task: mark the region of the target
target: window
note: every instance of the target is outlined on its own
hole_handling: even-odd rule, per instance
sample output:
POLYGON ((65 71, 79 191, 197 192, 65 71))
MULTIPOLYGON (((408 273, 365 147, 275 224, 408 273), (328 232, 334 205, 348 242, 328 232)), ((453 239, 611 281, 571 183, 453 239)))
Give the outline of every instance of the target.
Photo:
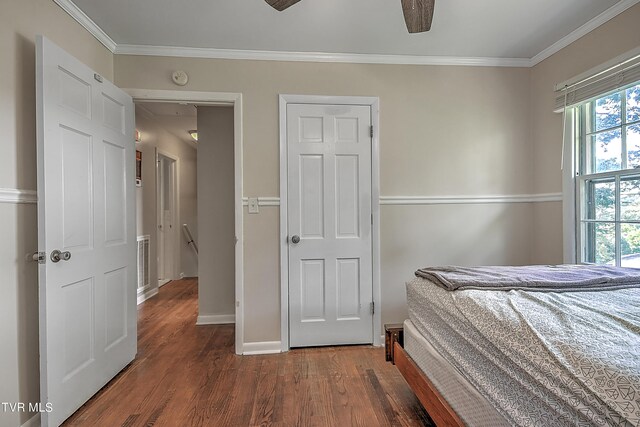
POLYGON ((576 232, 578 243, 578 261, 640 268, 640 83, 625 89, 601 97, 576 107, 578 150, 578 187, 577 198, 578 228, 576 232))

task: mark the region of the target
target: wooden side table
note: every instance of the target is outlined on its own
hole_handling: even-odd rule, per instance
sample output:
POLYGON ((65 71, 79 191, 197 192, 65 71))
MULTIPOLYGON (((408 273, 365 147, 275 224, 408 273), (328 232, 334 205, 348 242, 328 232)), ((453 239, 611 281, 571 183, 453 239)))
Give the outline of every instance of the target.
POLYGON ((394 343, 397 342, 403 347, 403 340, 404 336, 403 331, 403 324, 384 324, 385 332, 385 355, 386 361, 390 361, 395 364, 394 359, 394 343))

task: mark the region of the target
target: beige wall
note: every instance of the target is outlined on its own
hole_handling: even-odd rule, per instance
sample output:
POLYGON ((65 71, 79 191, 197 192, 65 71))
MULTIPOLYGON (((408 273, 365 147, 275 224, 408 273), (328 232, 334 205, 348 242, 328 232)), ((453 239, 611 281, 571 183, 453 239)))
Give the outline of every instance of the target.
MULTIPOLYGON (((36 190, 35 95, 35 34, 43 34, 109 79, 113 79, 113 55, 52 1, 48 0, 0 0, 0 63, 3 67, 0 82, 0 188, 36 190)), ((37 264, 25 261, 26 254, 37 250, 36 204, 19 205, 0 203, 0 270, 2 277, 0 284, 0 338, 0 402, 39 402, 37 264)), ((0 427, 15 427, 25 422, 32 415, 4 413, 0 410, 0 427)))
POLYGON ((413 278, 413 273, 417 268, 429 265, 520 265, 529 263, 530 251, 530 238, 531 204, 494 204, 490 205, 382 206, 382 252, 382 295, 383 323, 400 322, 407 318, 407 313, 404 283, 413 278))
MULTIPOLYGON (((122 56, 115 57, 50 0, 0 0, 0 59, 4 66, 0 88, 0 188, 35 189, 35 33, 42 33, 110 80, 115 75, 119 87, 171 89, 170 71, 184 68, 191 76, 186 90, 242 92, 244 96, 244 174, 245 196, 278 196, 278 93, 379 96, 381 101, 381 195, 513 194, 561 191, 559 160, 561 132, 560 116, 552 114, 552 86, 639 45, 640 4, 634 7, 532 69, 295 63, 122 56)), ((382 256, 383 322, 402 320, 405 314, 403 281, 410 279, 415 268, 429 264, 512 264, 561 261, 561 211, 559 203, 509 205, 455 205, 412 207, 382 206, 382 256)), ((4 279, 0 285, 0 401, 38 401, 37 268, 24 260, 25 254, 36 250, 36 205, 0 204, 0 270, 4 279)), ((246 342, 279 340, 278 208, 262 208, 259 215, 245 215, 245 338, 246 342)), ((21 425, 29 414, 0 414, 0 427, 21 425)))
MULTIPOLYGON (((383 196, 530 194, 532 177, 529 110, 529 69, 341 64, 218 60, 154 57, 115 56, 116 83, 121 87, 176 90, 169 77, 174 69, 183 69, 191 76, 185 90, 232 92, 242 92, 244 107, 244 196, 279 196, 278 93, 380 96, 380 146, 381 192, 383 196)), ((418 267, 441 263, 478 264, 527 264, 530 258, 530 205, 462 205, 411 207, 382 206, 382 322, 399 321, 405 317, 404 284, 418 267), (404 256, 397 257, 398 248, 404 256)), ((278 208, 262 208, 259 215, 244 215, 245 243, 245 342, 278 341, 280 336, 278 208)))
MULTIPOLYGON (((531 129, 533 152, 533 184, 532 191, 538 193, 562 192, 562 179, 560 165, 562 138, 562 115, 553 113, 555 98, 553 90, 554 85, 565 81, 624 53, 640 46, 640 33, 638 27, 640 20, 640 5, 639 3, 534 67, 531 72, 531 129)), ((535 206, 533 222, 533 250, 532 263, 562 263, 562 213, 561 202, 554 205, 544 204, 535 206)))
POLYGON ((155 153, 157 149, 178 159, 179 179, 179 218, 177 223, 179 243, 179 264, 175 279, 182 273, 187 277, 193 277, 198 275, 197 258, 187 243, 182 234, 181 224, 188 224, 194 235, 197 236, 197 167, 196 163, 197 155, 196 149, 176 137, 163 128, 161 121, 136 107, 136 127, 141 133, 141 142, 136 145, 136 149, 142 152, 142 186, 136 188, 137 206, 137 235, 150 235, 150 275, 151 289, 157 289, 158 279, 157 253, 158 249, 157 214, 157 193, 155 153))
POLYGON ((234 107, 198 107, 198 180, 200 184, 198 198, 198 216, 200 220, 198 228, 199 256, 201 260, 199 275, 199 316, 212 316, 233 315, 235 311, 235 257, 234 144, 234 107))

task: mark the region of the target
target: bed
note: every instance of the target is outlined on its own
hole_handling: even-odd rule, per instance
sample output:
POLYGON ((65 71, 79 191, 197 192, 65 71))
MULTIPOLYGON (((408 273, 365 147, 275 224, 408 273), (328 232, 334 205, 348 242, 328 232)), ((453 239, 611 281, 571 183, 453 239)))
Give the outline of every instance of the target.
MULTIPOLYGON (((506 281, 486 287, 481 284, 449 290, 431 276, 417 278, 406 284, 409 318, 404 322, 404 346, 396 345, 395 362, 437 425, 504 426, 570 426, 605 425, 640 426, 640 278, 640 271, 593 267, 596 271, 614 272, 624 279, 619 283, 609 280, 569 285, 563 282, 559 288, 536 288, 537 282, 516 281, 515 286, 503 286, 506 281)), ((484 274, 492 275, 492 269, 484 267, 484 274)))

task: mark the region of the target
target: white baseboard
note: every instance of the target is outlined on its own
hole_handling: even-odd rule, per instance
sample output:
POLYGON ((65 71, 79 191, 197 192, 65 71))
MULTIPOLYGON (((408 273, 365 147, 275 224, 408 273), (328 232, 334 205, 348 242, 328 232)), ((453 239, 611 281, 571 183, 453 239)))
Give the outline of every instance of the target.
POLYGON ((28 420, 23 424, 22 423, 21 427, 40 427, 40 422, 41 416, 39 412, 38 414, 36 414, 28 420))
POLYGON ((152 297, 158 294, 158 288, 149 288, 140 293, 141 292, 138 293, 137 298, 137 303, 138 305, 142 303, 152 297))
POLYGON ((233 313, 228 315, 199 315, 197 319, 196 325, 207 325, 226 324, 230 324, 235 323, 235 316, 233 313))
POLYGON ((281 353, 281 341, 272 341, 270 342, 252 342, 243 344, 243 355, 251 355, 270 354, 281 353))

